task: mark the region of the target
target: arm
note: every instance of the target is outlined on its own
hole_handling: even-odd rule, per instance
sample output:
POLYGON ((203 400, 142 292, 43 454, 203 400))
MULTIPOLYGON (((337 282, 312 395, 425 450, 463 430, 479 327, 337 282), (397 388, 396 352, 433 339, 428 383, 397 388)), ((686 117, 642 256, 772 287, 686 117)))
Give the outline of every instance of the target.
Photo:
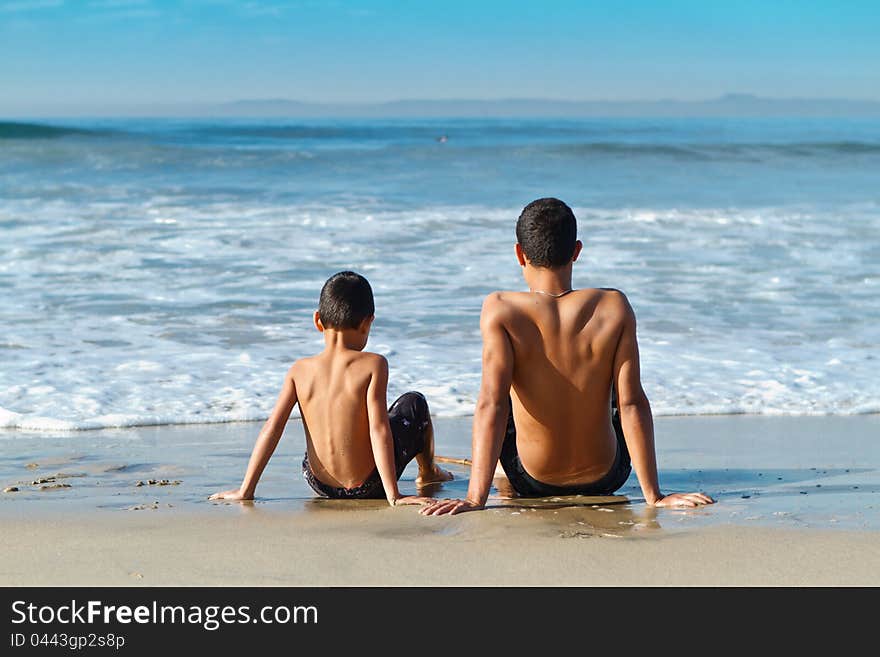
POLYGON ((377 360, 377 365, 372 373, 370 382, 367 389, 367 408, 371 445, 376 466, 385 491, 387 500, 391 506, 406 504, 419 504, 430 501, 426 498, 401 495, 398 487, 393 440, 386 404, 387 398, 388 364, 386 359, 380 356, 377 360))
POLYGON ((696 506, 714 502, 711 498, 701 493, 662 495, 659 486, 655 450, 652 414, 649 401, 641 385, 639 355, 636 333, 636 322, 635 315, 626 297, 621 294, 624 310, 624 320, 615 355, 613 369, 613 379, 617 391, 621 422, 627 447, 646 502, 652 506, 696 506))
POLYGON ((383 357, 379 357, 377 366, 372 373, 370 382, 367 389, 367 409, 371 444, 376 467, 384 487, 389 504, 393 506, 400 495, 397 483, 393 442, 386 406, 388 371, 387 360, 383 357))
POLYGON ((213 500, 225 499, 230 500, 252 500, 259 480, 279 441, 293 408, 297 401, 296 389, 293 374, 293 366, 286 376, 277 401, 272 413, 263 426, 259 434, 251 455, 243 482, 239 488, 214 494, 208 499, 213 500))
POLYGON ((438 501, 422 510, 425 515, 455 514, 484 508, 500 454, 509 411, 509 397, 513 373, 513 348, 501 317, 501 309, 497 296, 492 295, 484 302, 481 314, 481 331, 483 339, 482 372, 481 386, 473 420, 472 457, 472 467, 467 499, 438 501))

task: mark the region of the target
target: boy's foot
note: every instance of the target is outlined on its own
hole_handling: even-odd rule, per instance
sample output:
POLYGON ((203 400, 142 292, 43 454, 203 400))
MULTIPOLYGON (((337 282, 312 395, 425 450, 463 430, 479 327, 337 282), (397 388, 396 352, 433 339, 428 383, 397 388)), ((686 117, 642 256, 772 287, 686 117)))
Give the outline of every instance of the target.
POLYGON ((420 471, 415 481, 417 486, 432 484, 451 480, 455 478, 452 473, 434 464, 432 468, 426 472, 420 471))

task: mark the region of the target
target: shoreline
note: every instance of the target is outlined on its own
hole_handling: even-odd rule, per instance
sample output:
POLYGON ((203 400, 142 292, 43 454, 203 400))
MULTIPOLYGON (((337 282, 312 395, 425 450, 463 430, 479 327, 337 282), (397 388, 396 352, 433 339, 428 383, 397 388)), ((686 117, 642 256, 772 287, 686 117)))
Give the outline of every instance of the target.
MULTIPOLYGON (((151 428, 204 427, 230 425, 255 425, 264 423, 268 417, 252 419, 211 420, 199 422, 151 422, 102 426, 36 428, 25 426, 0 426, 0 440, 8 436, 19 434, 52 436, 59 435, 75 435, 94 432, 133 430, 151 428)), ((736 418, 740 417, 761 418, 790 418, 794 419, 811 418, 833 418, 880 417, 880 411, 871 411, 851 413, 834 413, 828 412, 806 413, 752 413, 743 411, 739 412, 669 413, 665 414, 653 413, 653 419, 708 418, 736 418)), ((472 420, 473 414, 452 415, 438 414, 433 416, 435 420, 449 421, 472 420)), ((292 414, 289 421, 301 422, 301 416, 292 414)))

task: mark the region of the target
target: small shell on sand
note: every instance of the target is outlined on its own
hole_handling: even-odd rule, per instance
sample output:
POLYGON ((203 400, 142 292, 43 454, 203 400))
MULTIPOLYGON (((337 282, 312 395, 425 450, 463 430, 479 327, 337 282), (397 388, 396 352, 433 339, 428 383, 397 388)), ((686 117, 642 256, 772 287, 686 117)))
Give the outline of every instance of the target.
POLYGON ((39 463, 27 463, 24 467, 27 469, 31 470, 36 469, 39 467, 39 463))
POLYGON ((15 486, 10 486, 3 489, 3 493, 8 493, 19 492, 19 488, 15 486))

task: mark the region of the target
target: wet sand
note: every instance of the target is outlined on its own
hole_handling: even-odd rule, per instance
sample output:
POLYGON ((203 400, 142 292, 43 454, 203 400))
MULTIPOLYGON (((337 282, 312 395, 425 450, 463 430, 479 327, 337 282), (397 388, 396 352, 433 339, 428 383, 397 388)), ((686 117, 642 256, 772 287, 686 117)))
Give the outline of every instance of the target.
MULTIPOLYGON (((695 510, 649 509, 644 505, 634 475, 616 497, 507 500, 494 490, 489 511, 448 518, 423 518, 412 508, 391 509, 381 502, 337 502, 314 498, 298 471, 304 445, 301 424, 292 420, 256 494, 252 504, 208 503, 209 493, 238 485, 259 424, 250 423, 80 432, 55 436, 0 433, 0 486, 19 490, 0 494, 0 585, 241 585, 245 584, 340 585, 384 584, 423 585, 640 585, 859 585, 880 583, 880 466, 880 416, 830 417, 722 417, 657 418, 658 455, 663 490, 703 490, 717 498, 719 504, 695 510)), ((469 456, 469 418, 436 420, 438 453, 452 457, 469 456)), ((467 488, 468 467, 450 464, 458 480, 430 491, 437 496, 461 496, 467 488)), ((413 465, 404 473, 402 490, 415 492, 413 465)))
POLYGON ((568 511, 551 518, 536 510, 513 515, 496 511, 453 518, 424 519, 413 509, 365 508, 361 507, 305 513, 280 512, 240 508, 195 515, 160 512, 129 515, 6 520, 0 543, 0 582, 6 585, 559 585, 880 585, 880 558, 876 533, 730 526, 718 526, 683 532, 652 528, 629 532, 578 522, 590 516, 568 511))

